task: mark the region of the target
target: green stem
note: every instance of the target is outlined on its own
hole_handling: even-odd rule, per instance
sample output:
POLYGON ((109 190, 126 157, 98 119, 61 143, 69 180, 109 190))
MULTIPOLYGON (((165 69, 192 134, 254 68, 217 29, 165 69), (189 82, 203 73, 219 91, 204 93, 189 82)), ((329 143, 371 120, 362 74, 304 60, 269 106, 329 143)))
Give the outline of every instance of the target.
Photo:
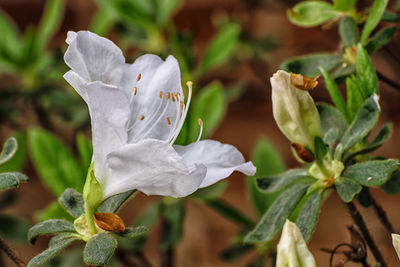
POLYGON ((85 217, 87 225, 91 234, 93 235, 97 233, 96 224, 95 226, 94 217, 94 209, 88 205, 86 202, 85 204, 85 217))

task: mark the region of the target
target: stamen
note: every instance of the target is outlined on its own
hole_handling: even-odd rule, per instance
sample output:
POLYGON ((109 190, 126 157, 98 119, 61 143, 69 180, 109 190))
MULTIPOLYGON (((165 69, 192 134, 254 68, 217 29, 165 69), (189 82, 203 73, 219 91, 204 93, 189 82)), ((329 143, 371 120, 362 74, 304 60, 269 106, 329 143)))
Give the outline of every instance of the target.
POLYGON ((203 130, 203 122, 199 117, 198 119, 198 123, 200 127, 200 131, 197 139, 196 142, 198 142, 201 138, 203 130))
POLYGON ((160 91, 160 98, 161 100, 163 96, 163 92, 161 91, 160 91))
POLYGON ((138 94, 137 93, 137 89, 138 91, 137 87, 133 87, 133 89, 132 90, 134 95, 138 94))
POLYGON ((143 120, 144 119, 144 115, 143 114, 140 118, 140 120, 143 120))
POLYGON ((171 97, 173 102, 175 102, 176 98, 175 100, 175 93, 171 93, 171 97))
POLYGON ((184 109, 184 105, 183 101, 180 101, 180 107, 182 111, 184 109))
POLYGON ((141 74, 139 73, 137 77, 137 82, 139 82, 141 78, 141 74))
POLYGON ((169 91, 166 95, 167 99, 170 99, 170 94, 169 91))
POLYGON ((171 122, 170 117, 167 117, 168 126, 169 125, 171 125, 171 122))

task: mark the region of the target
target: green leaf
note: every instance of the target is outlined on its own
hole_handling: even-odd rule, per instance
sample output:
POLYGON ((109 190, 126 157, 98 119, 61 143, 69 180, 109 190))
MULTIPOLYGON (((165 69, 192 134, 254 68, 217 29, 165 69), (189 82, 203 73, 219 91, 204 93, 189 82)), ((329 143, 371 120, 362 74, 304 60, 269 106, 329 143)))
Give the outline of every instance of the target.
POLYGON ((152 6, 152 1, 133 1, 117 0, 112 1, 105 1, 111 3, 110 7, 108 5, 103 8, 112 8, 117 12, 117 16, 121 19, 121 18, 125 20, 129 23, 137 26, 145 30, 153 30, 155 26, 153 20, 151 16, 152 6))
POLYGON ((389 11, 385 11, 382 16, 381 19, 381 21, 386 22, 391 22, 395 23, 400 22, 400 15, 399 15, 394 12, 389 11))
POLYGON ((203 125, 203 132, 202 136, 206 137, 210 136, 222 120, 226 112, 226 102, 223 93, 223 87, 218 83, 211 83, 201 90, 194 100, 191 106, 189 132, 189 136, 187 140, 191 142, 195 141, 198 137, 200 129, 198 122, 198 118, 202 119, 203 125))
POLYGON ((156 14, 157 22, 162 26, 168 23, 168 22, 175 11, 182 5, 183 1, 181 0, 155 0, 156 8, 156 14))
POLYGON ((29 180, 28 177, 21 173, 17 172, 9 172, 5 173, 0 173, 0 190, 4 190, 15 187, 18 187, 21 182, 26 182, 29 180))
POLYGON ((354 120, 343 135, 341 142, 343 146, 344 151, 352 147, 359 141, 367 135, 373 128, 376 124, 379 114, 379 110, 377 104, 373 98, 373 97, 366 99, 361 109, 354 120))
POLYGON ((308 177, 306 170, 301 168, 299 169, 292 169, 282 173, 264 178, 258 178, 257 181, 258 188, 264 192, 273 193, 281 190, 295 183, 300 183, 304 181, 312 181, 313 179, 308 177))
POLYGON ((65 4, 63 0, 47 0, 46 6, 43 14, 41 20, 40 25, 38 29, 37 35, 37 39, 38 45, 40 50, 44 49, 47 44, 51 38, 55 33, 61 24, 63 15, 64 9, 65 4))
POLYGON ((117 245, 117 241, 110 235, 106 233, 100 233, 91 238, 87 243, 84 249, 83 257, 86 264, 96 265, 99 266, 103 266, 107 264, 111 258, 117 245))
POLYGON ((308 183, 299 183, 301 184, 296 184, 290 187, 279 196, 265 213, 255 228, 251 232, 247 234, 244 240, 245 243, 256 243, 268 241, 274 238, 277 233, 281 230, 286 220, 292 212, 296 207, 299 202, 306 192, 310 184, 308 183))
POLYGON ((62 194, 64 190, 70 187, 74 188, 78 190, 82 190, 84 180, 84 176, 82 171, 73 155, 67 147, 56 137, 52 134, 43 130, 37 128, 33 128, 28 131, 28 145, 33 163, 42 180, 48 188, 52 190, 54 194, 58 196, 62 194))
POLYGON ((390 159, 391 160, 376 160, 363 162, 354 164, 350 166, 344 171, 343 176, 347 177, 356 181, 365 186, 379 186, 385 183, 389 178, 392 173, 396 170, 398 165, 398 161, 390 159))
POLYGON ((330 3, 323 1, 305 1, 299 3, 294 6, 292 10, 288 10, 287 14, 290 21, 294 24, 300 26, 307 27, 311 27, 320 25, 334 18, 339 14, 330 3))
POLYGON ((342 114, 344 118, 348 121, 347 108, 345 102, 341 93, 336 85, 335 81, 331 78, 329 74, 322 68, 318 68, 324 77, 326 87, 330 95, 333 102, 338 109, 342 114))
MULTIPOLYGON (((21 171, 24 166, 26 159, 26 139, 24 133, 20 132, 18 132, 14 134, 15 139, 17 140, 18 148, 14 155, 6 162, 1 164, 0 169, 0 173, 3 172, 10 172, 21 171)), ((2 157, 0 154, 0 158, 2 157)))
POLYGON ((93 150, 91 142, 83 133, 78 133, 76 139, 77 146, 79 154, 82 170, 88 170, 90 166, 92 159, 93 150))
POLYGON ((162 234, 161 247, 164 250, 173 247, 182 239, 183 233, 183 225, 185 214, 185 209, 183 201, 174 199, 172 203, 164 203, 163 206, 162 234))
POLYGON ((392 195, 400 193, 400 170, 396 169, 391 175, 391 176, 387 182, 381 186, 382 190, 386 193, 392 195))
POLYGON ((72 223, 66 220, 58 219, 52 219, 50 220, 44 221, 37 224, 30 228, 28 232, 28 241, 32 244, 34 244, 38 236, 44 235, 51 234, 66 232, 76 232, 72 223))
POLYGON ((56 201, 54 201, 47 205, 43 210, 36 212, 35 213, 35 219, 39 221, 44 221, 52 219, 64 219, 69 221, 73 221, 74 218, 61 206, 61 204, 56 201))
POLYGON ((8 240, 10 240, 18 242, 26 242, 26 238, 30 225, 25 221, 21 219, 7 215, 3 214, 0 214, 0 235, 4 238, 8 240))
POLYGON ((340 20, 339 30, 341 38, 342 41, 346 48, 347 47, 351 47, 355 45, 359 42, 360 38, 360 34, 357 26, 355 20, 351 17, 347 16, 340 20))
POLYGON ((308 241, 311 237, 317 223, 320 210, 323 199, 325 189, 319 189, 305 196, 306 199, 300 210, 295 223, 299 228, 305 240, 308 241))
POLYGON ((129 191, 112 196, 107 199, 99 206, 98 211, 99 212, 109 213, 113 213, 117 212, 122 205, 132 196, 138 191, 135 189, 129 191))
POLYGON ((396 32, 397 32, 397 27, 392 26, 394 27, 389 27, 382 29, 375 34, 372 38, 370 38, 365 46, 365 49, 370 55, 374 53, 379 49, 390 42, 393 38, 394 37, 396 32))
POLYGON ((245 254, 251 251, 255 248, 254 247, 253 245, 245 245, 241 243, 235 243, 237 244, 230 245, 228 248, 224 249, 220 255, 220 258, 225 261, 233 261, 241 257, 245 254))
POLYGON ((54 257, 60 252, 71 244, 75 241, 79 240, 79 238, 74 235, 70 233, 63 233, 52 238, 49 243, 49 248, 44 251, 33 258, 30 261, 27 266, 27 267, 31 267, 42 266, 44 263, 48 261, 54 257))
POLYGON ((314 139, 315 151, 315 159, 318 160, 323 160, 328 151, 327 147, 323 140, 319 137, 317 135, 314 139))
POLYGON ((317 103, 317 107, 320 117, 321 123, 321 127, 324 134, 324 141, 331 146, 336 142, 340 140, 347 128, 347 124, 345 119, 342 114, 339 110, 327 104, 317 103))
POLYGON ((342 200, 347 203, 351 202, 358 193, 362 190, 362 186, 356 181, 352 179, 345 177, 342 176, 335 180, 335 186, 338 193, 342 200))
POLYGON ((359 111, 364 101, 364 97, 360 87, 358 86, 358 82, 356 81, 354 77, 349 77, 346 79, 347 93, 347 108, 349 116, 349 122, 352 122, 359 111))
POLYGON ((4 12, 0 11, 0 31, 2 34, 3 39, 0 43, 0 55, 1 61, 5 60, 7 62, 12 65, 16 63, 19 58, 21 51, 21 40, 16 26, 9 17, 4 12))
POLYGON ((372 32, 379 22, 385 10, 388 3, 388 0, 375 0, 374 3, 369 12, 369 15, 365 24, 363 30, 361 37, 361 43, 365 43, 371 33, 372 32))
POLYGON ((356 0, 335 0, 334 3, 334 9, 338 11, 343 11, 341 12, 353 10, 355 7, 356 0))
POLYGON ((281 64, 280 69, 290 72, 297 73, 301 74, 308 77, 313 77, 317 76, 321 74, 319 68, 322 68, 328 72, 341 64, 341 57, 335 54, 322 53, 320 54, 316 54, 308 55, 297 57, 292 58, 286 61, 281 64))
POLYGON ((257 143, 251 157, 253 163, 257 168, 256 174, 254 176, 247 179, 247 186, 250 197, 255 208, 259 215, 262 215, 268 208, 273 201, 275 197, 265 193, 261 192, 257 187, 257 177, 269 176, 283 172, 285 169, 284 161, 278 150, 269 142, 265 139, 260 139, 257 143))
POLYGON ((18 147, 18 144, 16 138, 12 137, 11 137, 7 139, 3 146, 2 150, 0 154, 0 165, 4 164, 5 163, 13 157, 17 151, 18 147))
POLYGON ((363 91, 363 94, 368 97, 375 93, 378 93, 378 80, 374 66, 370 59, 368 54, 362 46, 358 43, 357 50, 357 63, 356 65, 357 79, 363 91))
POLYGON ((206 51, 200 64, 200 70, 203 72, 210 70, 212 68, 216 67, 225 63, 231 58, 236 50, 239 41, 240 25, 232 22, 224 24, 209 45, 206 51))
POLYGON ((246 228, 250 228, 254 227, 255 224, 252 219, 251 219, 244 214, 239 210, 229 204, 228 203, 217 199, 212 201, 206 202, 207 205, 212 208, 218 212, 223 216, 226 218, 230 219, 231 221, 239 224, 246 228))
POLYGON ((100 7, 96 12, 93 17, 91 21, 90 30, 91 31, 101 36, 105 36, 108 32, 112 27, 117 19, 113 11, 106 7, 100 7))
POLYGON ((59 198, 58 200, 61 206, 70 214, 75 218, 77 218, 81 216, 84 212, 84 202, 83 195, 75 190, 71 188, 67 188, 59 198))
POLYGON ((125 238, 135 238, 137 237, 148 233, 148 229, 146 227, 142 226, 139 226, 135 227, 129 227, 125 229, 126 230, 120 233, 115 233, 119 236, 125 238))
POLYGON ((196 199, 202 201, 211 201, 217 199, 224 193, 226 189, 228 184, 225 182, 219 182, 215 184, 204 188, 201 188, 190 195, 190 198, 196 199))

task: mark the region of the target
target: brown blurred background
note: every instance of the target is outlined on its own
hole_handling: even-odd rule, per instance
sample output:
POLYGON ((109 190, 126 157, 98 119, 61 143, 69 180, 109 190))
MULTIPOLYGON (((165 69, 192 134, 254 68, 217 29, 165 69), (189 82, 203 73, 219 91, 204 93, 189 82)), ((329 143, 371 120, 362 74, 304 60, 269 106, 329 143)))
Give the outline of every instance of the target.
MULTIPOLYGON (((298 1, 265 0, 261 6, 257 0, 186 0, 184 6, 178 12, 174 18, 179 27, 190 27, 196 31, 196 48, 201 56, 208 39, 215 33, 212 22, 213 16, 219 12, 225 12, 232 17, 240 20, 250 33, 256 36, 271 36, 277 40, 278 46, 257 64, 244 62, 229 73, 220 74, 218 70, 203 78, 200 83, 207 83, 209 79, 217 77, 224 82, 241 79, 247 82, 246 91, 240 99, 230 104, 228 112, 224 121, 213 135, 213 139, 235 145, 248 159, 259 137, 267 137, 283 155, 288 168, 298 166, 290 151, 288 142, 280 132, 273 120, 268 79, 283 61, 293 56, 326 51, 336 51, 339 38, 336 27, 324 31, 319 28, 304 29, 290 24, 286 16, 286 9, 298 1)), ((249 257, 230 263, 219 260, 219 253, 228 245, 239 229, 236 225, 205 206, 195 202, 188 202, 184 239, 177 248, 176 262, 178 267, 195 266, 244 266, 249 257)), ((309 244, 319 266, 329 266, 329 254, 320 251, 321 248, 332 248, 341 243, 350 241, 346 226, 353 224, 341 200, 333 193, 324 203, 317 228, 309 244)), ((399 158, 400 141, 397 134, 400 130, 400 91, 380 81, 382 112, 379 125, 390 121, 394 122, 394 133, 390 141, 376 152, 387 157, 399 158)), ((31 166, 27 166, 26 172, 32 180, 27 184, 23 184, 18 191, 20 197, 17 205, 4 212, 19 215, 32 222, 33 212, 44 208, 54 197, 41 185, 31 166)), ((54 41, 54 47, 63 44, 67 30, 78 30, 87 29, 96 7, 92 1, 68 0, 64 22, 54 41)), ((27 24, 37 24, 44 5, 44 0, 0 0, 0 7, 14 19, 22 32, 27 24)), ((400 39, 397 35, 394 41, 381 51, 374 55, 373 60, 378 70, 400 84, 400 39)), ((229 179, 229 186, 223 198, 250 216, 256 218, 246 193, 244 176, 235 173, 229 179)), ((391 240, 370 209, 360 208, 376 240, 388 261, 389 266, 400 266, 391 244, 391 240)), ((381 190, 377 189, 371 192, 385 209, 396 230, 400 233, 400 196, 387 196, 381 190)), ((128 225, 155 197, 146 197, 141 193, 123 207, 120 213, 128 225)), ((13 244, 20 252, 26 261, 47 247, 47 241, 44 237, 34 246, 13 244)), ((158 247, 159 235, 157 226, 146 248, 146 253, 155 266, 159 265, 158 247)), ((312 92, 317 101, 330 101, 324 88, 322 84, 312 92)), ((3 138, 10 133, 5 129, 0 133, 3 138)), ((38 119, 27 115, 25 119, 34 121, 38 119)), ((63 133, 66 140, 73 138, 67 133, 63 133)), ((369 253, 370 264, 374 263, 373 256, 369 253)))

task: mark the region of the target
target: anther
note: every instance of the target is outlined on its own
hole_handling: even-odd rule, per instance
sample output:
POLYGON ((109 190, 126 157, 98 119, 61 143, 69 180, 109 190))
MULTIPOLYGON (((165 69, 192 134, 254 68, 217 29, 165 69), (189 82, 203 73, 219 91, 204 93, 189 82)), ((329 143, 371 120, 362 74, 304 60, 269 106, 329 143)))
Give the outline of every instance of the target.
POLYGON ((169 125, 171 125, 171 122, 170 117, 167 117, 168 126, 169 125))
POLYGON ((171 97, 173 102, 175 102, 176 98, 175 97, 175 93, 171 93, 171 97))
POLYGON ((163 92, 161 91, 160 91, 160 98, 161 100, 163 96, 163 92))
POLYGON ((180 101, 180 107, 182 111, 184 109, 184 105, 183 101, 180 101))
POLYGON ((141 77, 141 76, 140 72, 137 77, 137 82, 140 81, 141 77))
POLYGON ((138 94, 137 93, 137 89, 138 91, 137 87, 133 87, 133 89, 132 90, 134 95, 138 94))
POLYGON ((200 127, 200 129, 198 137, 196 141, 197 143, 201 138, 203 130, 203 123, 201 119, 202 118, 198 118, 198 124, 200 127))
POLYGON ((144 115, 143 114, 140 118, 140 120, 143 120, 144 119, 144 115))

